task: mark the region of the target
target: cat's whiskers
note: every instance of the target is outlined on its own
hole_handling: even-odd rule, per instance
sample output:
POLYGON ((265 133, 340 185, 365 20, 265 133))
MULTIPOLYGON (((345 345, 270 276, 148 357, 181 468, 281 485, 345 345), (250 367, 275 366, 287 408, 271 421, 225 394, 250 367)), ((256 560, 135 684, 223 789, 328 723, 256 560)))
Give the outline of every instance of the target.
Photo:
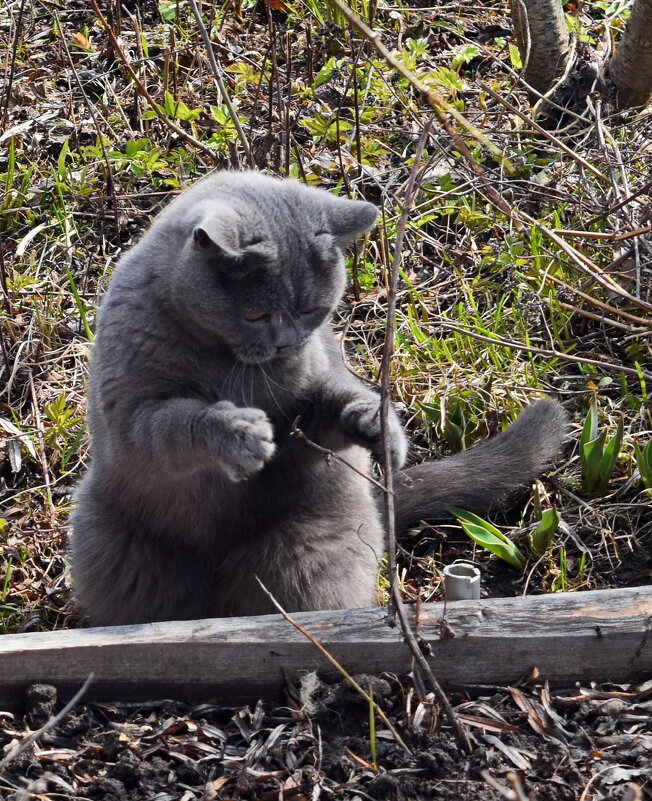
POLYGON ((259 365, 260 370, 267 387, 269 395, 280 413, 286 420, 290 419, 279 403, 275 395, 272 387, 272 383, 276 384, 280 389, 284 389, 281 385, 271 379, 265 370, 264 366, 261 362, 259 365))
POLYGON ((236 360, 230 369, 223 383, 223 394, 225 395, 225 399, 231 399, 236 395, 238 382, 237 381, 238 375, 241 369, 241 363, 236 360))

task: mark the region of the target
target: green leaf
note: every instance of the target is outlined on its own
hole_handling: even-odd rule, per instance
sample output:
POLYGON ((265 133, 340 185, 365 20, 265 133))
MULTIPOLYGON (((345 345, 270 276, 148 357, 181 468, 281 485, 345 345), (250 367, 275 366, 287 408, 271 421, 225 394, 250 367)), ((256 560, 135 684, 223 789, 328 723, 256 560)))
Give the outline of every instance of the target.
POLYGON ((163 19, 169 22, 174 21, 176 16, 177 0, 162 0, 158 5, 158 9, 160 14, 163 19))
POLYGON ((511 64, 514 69, 522 69, 522 61, 520 53, 517 46, 513 44, 509 44, 509 52, 511 64))
POLYGON ((652 489, 652 440, 649 440, 643 449, 641 449, 637 442, 635 445, 635 455, 638 469, 641 475, 641 479, 644 486, 648 489, 652 489))
POLYGON ((485 548, 521 571, 525 568, 527 561, 524 555, 512 541, 498 529, 487 521, 472 513, 454 506, 449 506, 448 510, 455 516, 467 535, 477 544, 485 548))
POLYGON ((554 535, 558 529, 560 519, 557 511, 554 507, 544 511, 540 521, 531 536, 532 549, 536 556, 541 556, 551 548, 554 535))
POLYGON ((480 54, 480 49, 475 45, 468 45, 456 51, 453 57, 451 64, 453 70, 457 70, 461 66, 470 62, 480 54))
POLYGON ((603 431, 597 438, 580 446, 581 459, 582 465, 582 474, 584 482, 584 487, 587 492, 591 493, 595 491, 601 482, 602 478, 600 469, 604 451, 604 446, 607 434, 603 431))
POLYGON ((335 58, 331 57, 319 71, 315 77, 312 85, 312 89, 316 89, 330 80, 333 72, 337 67, 337 63, 335 58))
POLYGON ((597 396, 594 394, 590 408, 585 419, 580 439, 580 445, 582 446, 591 441, 596 439, 598 432, 597 396))
POLYGON ((616 432, 604 449, 600 465, 600 474, 601 484, 606 490, 606 485, 611 477, 619 454, 624 432, 624 417, 621 413, 616 432))
POLYGON ((61 149, 57 162, 57 171, 58 175, 61 180, 65 180, 66 176, 66 159, 70 152, 69 144, 68 140, 65 140, 61 149))

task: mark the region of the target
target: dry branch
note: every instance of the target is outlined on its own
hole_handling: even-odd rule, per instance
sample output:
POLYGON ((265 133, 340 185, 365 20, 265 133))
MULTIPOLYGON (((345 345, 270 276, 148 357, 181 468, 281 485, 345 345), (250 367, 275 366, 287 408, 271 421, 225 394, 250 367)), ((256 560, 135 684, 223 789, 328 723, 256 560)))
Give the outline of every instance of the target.
POLYGON ((109 23, 101 11, 95 0, 91 0, 92 7, 110 40, 113 47, 141 94, 147 101, 158 118, 165 125, 189 144, 208 155, 215 163, 217 160, 216 153, 207 145, 194 137, 167 117, 161 110, 158 104, 151 95, 132 67, 109 23))

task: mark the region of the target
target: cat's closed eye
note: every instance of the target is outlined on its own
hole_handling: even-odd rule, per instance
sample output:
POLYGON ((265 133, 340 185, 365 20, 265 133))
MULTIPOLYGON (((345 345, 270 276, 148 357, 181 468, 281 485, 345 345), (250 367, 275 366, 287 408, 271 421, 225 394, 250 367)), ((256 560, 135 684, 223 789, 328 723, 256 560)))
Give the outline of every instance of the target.
POLYGON ((299 310, 300 315, 308 315, 312 314, 318 310, 318 308, 316 307, 307 307, 299 310))
POLYGON ((252 312, 244 314, 244 319, 250 322, 256 322, 264 320, 270 316, 268 314, 261 312, 252 312))

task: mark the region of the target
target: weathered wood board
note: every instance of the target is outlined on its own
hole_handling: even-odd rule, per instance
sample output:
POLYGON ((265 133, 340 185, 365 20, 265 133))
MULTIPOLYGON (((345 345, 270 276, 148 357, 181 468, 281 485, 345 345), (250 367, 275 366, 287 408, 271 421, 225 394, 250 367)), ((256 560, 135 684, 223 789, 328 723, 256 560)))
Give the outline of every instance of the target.
MULTIPOLYGON (((64 698, 77 690, 91 671, 96 676, 85 698, 100 700, 144 700, 166 697, 215 700, 227 704, 238 704, 260 698, 278 699, 281 695, 285 671, 290 675, 317 668, 333 675, 333 669, 312 644, 280 615, 218 619, 0 636, 0 709, 20 708, 24 688, 35 681, 56 684, 64 698)), ((631 681, 652 676, 652 586, 624 589, 485 600, 427 604, 420 611, 418 634, 430 646, 432 670, 442 683, 455 685, 502 684, 513 682, 534 665, 553 686, 571 686, 578 681, 631 681)), ((385 609, 378 608, 295 614, 294 618, 317 638, 351 673, 408 672, 412 658, 398 628, 388 627, 385 609)), ((407 609, 414 625, 414 608, 407 609)))

